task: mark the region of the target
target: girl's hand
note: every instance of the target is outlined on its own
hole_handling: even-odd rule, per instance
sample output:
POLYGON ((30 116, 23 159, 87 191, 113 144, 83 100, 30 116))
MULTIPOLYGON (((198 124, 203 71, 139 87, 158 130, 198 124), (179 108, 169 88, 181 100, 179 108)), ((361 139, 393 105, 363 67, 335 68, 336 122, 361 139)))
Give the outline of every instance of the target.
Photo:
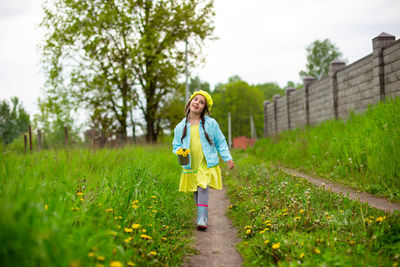
POLYGON ((228 160, 227 163, 230 169, 233 169, 234 168, 234 164, 233 160, 228 160))

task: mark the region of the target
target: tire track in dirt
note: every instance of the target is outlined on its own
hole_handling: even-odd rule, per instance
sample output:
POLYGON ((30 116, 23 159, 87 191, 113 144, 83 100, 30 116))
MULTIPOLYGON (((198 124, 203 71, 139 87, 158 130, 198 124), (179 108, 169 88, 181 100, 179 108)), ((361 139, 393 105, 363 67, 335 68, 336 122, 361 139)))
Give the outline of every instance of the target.
POLYGON ((362 203, 368 203, 369 206, 386 211, 387 212, 392 213, 396 210, 400 210, 400 203, 392 202, 384 198, 375 196, 369 193, 365 192, 360 192, 353 189, 349 187, 339 184, 330 182, 318 177, 318 178, 310 176, 294 170, 279 166, 277 168, 291 175, 295 175, 306 179, 310 182, 317 186, 322 187, 338 194, 342 194, 350 199, 356 200, 362 203))

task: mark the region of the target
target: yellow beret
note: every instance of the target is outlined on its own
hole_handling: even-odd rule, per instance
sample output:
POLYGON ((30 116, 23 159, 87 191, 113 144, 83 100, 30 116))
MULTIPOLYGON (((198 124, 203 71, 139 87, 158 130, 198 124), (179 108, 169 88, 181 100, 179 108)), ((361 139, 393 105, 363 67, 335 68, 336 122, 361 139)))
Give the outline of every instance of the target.
POLYGON ((195 96, 199 94, 205 97, 205 98, 207 102, 207 106, 209 111, 210 111, 213 104, 213 101, 211 96, 208 92, 201 90, 200 90, 193 92, 193 93, 190 97, 189 101, 191 101, 194 97, 195 96))

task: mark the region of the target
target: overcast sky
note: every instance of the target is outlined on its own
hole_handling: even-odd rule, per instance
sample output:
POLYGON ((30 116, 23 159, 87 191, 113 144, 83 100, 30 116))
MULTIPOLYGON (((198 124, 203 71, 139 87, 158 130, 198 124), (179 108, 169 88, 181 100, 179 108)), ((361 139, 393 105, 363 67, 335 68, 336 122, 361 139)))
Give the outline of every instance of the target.
MULTIPOLYGON (((298 73, 304 68, 306 61, 305 48, 316 39, 322 40, 328 37, 342 51, 349 64, 372 52, 372 39, 382 32, 386 32, 400 38, 400 0, 394 0, 237 0, 215 0, 215 20, 217 41, 207 42, 205 49, 206 62, 203 66, 190 71, 192 76, 199 75, 201 79, 209 82, 213 88, 218 82, 226 82, 230 76, 237 75, 251 84, 270 82, 276 82, 283 87, 289 80, 301 83, 298 73)), ((39 64, 40 60, 37 45, 43 36, 38 26, 42 16, 41 10, 42 0, 0 0, 0 99, 8 99, 12 96, 18 96, 31 114, 38 112, 36 102, 41 93, 44 77, 39 64)))

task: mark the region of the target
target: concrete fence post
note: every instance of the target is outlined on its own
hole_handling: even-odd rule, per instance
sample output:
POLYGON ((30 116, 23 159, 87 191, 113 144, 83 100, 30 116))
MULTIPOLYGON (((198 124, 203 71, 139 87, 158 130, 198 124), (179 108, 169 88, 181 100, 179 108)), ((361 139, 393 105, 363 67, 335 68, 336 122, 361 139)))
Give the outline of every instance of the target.
POLYGON ((287 109, 287 114, 288 128, 290 131, 291 127, 291 122, 290 105, 290 94, 296 90, 297 89, 291 88, 293 87, 288 87, 285 91, 286 95, 287 109))
POLYGON ((333 97, 333 112, 335 119, 338 119, 338 96, 337 77, 337 72, 342 69, 345 68, 345 62, 342 61, 338 59, 336 59, 330 63, 329 74, 330 83, 333 97))
POLYGON ((373 60, 373 79, 374 103, 385 100, 385 93, 384 66, 383 53, 383 49, 388 46, 395 41, 395 36, 382 32, 379 36, 375 37, 372 41, 373 49, 373 54, 372 52, 373 57, 372 62, 373 60))
POLYGON ((276 94, 276 96, 275 94, 273 98, 274 100, 274 122, 275 130, 274 128, 276 135, 278 132, 278 128, 277 111, 277 101, 282 98, 281 97, 280 95, 276 94))
POLYGON ((305 116, 306 116, 305 120, 307 125, 311 124, 310 123, 310 119, 309 104, 309 89, 311 84, 316 80, 314 77, 310 76, 307 76, 303 78, 303 82, 305 93, 305 116))
POLYGON ((270 105, 270 101, 266 100, 266 102, 265 100, 263 104, 264 110, 264 138, 268 136, 268 112, 267 107, 269 103, 270 105))

